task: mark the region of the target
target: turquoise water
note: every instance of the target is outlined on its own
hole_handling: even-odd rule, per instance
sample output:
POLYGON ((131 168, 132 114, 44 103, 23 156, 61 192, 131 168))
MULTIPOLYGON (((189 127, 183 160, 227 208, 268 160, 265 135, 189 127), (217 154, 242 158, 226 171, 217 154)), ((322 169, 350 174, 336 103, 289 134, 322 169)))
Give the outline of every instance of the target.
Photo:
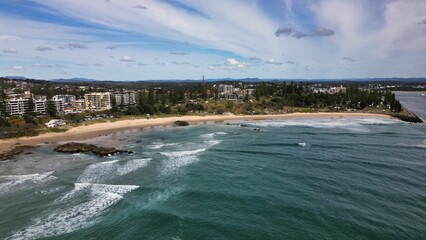
POLYGON ((51 146, 40 147, 34 154, 21 156, 16 161, 0 162, 0 239, 260 239, 426 239, 426 124, 406 124, 395 120, 353 118, 349 119, 306 119, 256 122, 209 123, 180 128, 170 127, 128 131, 94 139, 93 142, 104 145, 117 145, 132 150, 136 154, 100 158, 90 154, 76 154, 70 155, 54 153, 51 146), (240 127, 243 123, 249 127, 240 127))

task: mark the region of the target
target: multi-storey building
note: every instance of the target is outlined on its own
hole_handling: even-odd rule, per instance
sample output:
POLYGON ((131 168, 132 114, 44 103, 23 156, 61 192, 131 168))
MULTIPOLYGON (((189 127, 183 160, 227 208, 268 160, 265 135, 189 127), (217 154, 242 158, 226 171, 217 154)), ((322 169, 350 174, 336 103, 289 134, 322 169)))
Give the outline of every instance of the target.
POLYGON ((234 86, 230 85, 220 84, 218 88, 219 92, 222 96, 227 95, 233 94, 234 92, 234 86))
POLYGON ((22 97, 14 96, 16 97, 12 97, 5 100, 6 104, 6 110, 10 116, 21 115, 25 114, 29 109, 29 103, 31 98, 27 96, 20 96, 22 97))
POLYGON ((83 99, 79 99, 81 100, 75 100, 74 102, 75 110, 77 111, 81 111, 86 109, 85 102, 85 100, 83 99))
POLYGON ((74 107, 74 103, 76 99, 74 95, 56 95, 52 98, 54 101, 58 101, 61 100, 63 105, 63 108, 72 108, 74 107))
POLYGON ((135 92, 133 92, 129 91, 131 92, 126 92, 114 93, 113 96, 116 102, 117 106, 126 106, 136 104, 136 96, 135 92))
POLYGON ((39 115, 47 114, 46 113, 46 97, 42 96, 40 96, 33 99, 34 105, 34 112, 39 115))
POLYGON ((90 110, 97 111, 107 110, 111 109, 111 93, 109 92, 93 92, 95 93, 91 93, 85 94, 85 106, 86 110, 90 110))

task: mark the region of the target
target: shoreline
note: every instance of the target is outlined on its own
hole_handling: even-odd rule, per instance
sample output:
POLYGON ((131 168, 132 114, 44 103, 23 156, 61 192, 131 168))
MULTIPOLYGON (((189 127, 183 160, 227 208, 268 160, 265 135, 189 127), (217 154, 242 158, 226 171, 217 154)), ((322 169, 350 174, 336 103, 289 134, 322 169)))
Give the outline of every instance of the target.
POLYGON ((327 112, 323 113, 317 112, 319 113, 294 113, 270 115, 216 115, 194 116, 185 116, 145 119, 145 118, 130 120, 120 120, 112 122, 106 122, 91 124, 90 125, 74 127, 65 132, 53 133, 47 133, 36 136, 16 138, 0 140, 0 154, 6 153, 15 147, 25 145, 34 146, 44 144, 53 144, 59 142, 81 141, 97 137, 103 135, 107 135, 124 130, 135 129, 142 129, 148 127, 165 126, 174 124, 175 121, 186 121, 190 123, 217 121, 250 120, 265 120, 284 119, 311 118, 331 118, 366 117, 375 117, 392 119, 394 117, 384 114, 361 113, 341 112, 327 112))

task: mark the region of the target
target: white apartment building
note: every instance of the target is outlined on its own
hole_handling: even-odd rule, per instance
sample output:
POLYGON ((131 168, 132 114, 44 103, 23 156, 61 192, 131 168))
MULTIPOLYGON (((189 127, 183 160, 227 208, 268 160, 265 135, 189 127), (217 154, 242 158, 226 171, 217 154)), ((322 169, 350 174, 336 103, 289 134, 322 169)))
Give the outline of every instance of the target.
POLYGON ((222 95, 226 95, 233 94, 234 92, 234 86, 230 85, 220 84, 218 88, 220 94, 222 95))
POLYGON ((6 99, 6 110, 9 114, 11 116, 17 115, 21 115, 25 114, 28 110, 29 106, 30 97, 14 97, 12 98, 6 99))
POLYGON ((86 110, 98 111, 107 110, 111 109, 111 93, 109 92, 93 92, 95 93, 91 93, 85 94, 85 106, 86 110))
POLYGON ((73 95, 56 95, 52 98, 54 101, 58 101, 61 100, 63 105, 63 108, 72 108, 74 107, 74 103, 76 99, 77 98, 73 95))
POLYGON ((39 115, 47 114, 46 113, 46 97, 38 97, 33 99, 34 105, 34 112, 39 115))
POLYGON ((135 92, 121 92, 119 93, 114 93, 113 96, 115 99, 117 106, 126 106, 136 104, 136 96, 135 92))

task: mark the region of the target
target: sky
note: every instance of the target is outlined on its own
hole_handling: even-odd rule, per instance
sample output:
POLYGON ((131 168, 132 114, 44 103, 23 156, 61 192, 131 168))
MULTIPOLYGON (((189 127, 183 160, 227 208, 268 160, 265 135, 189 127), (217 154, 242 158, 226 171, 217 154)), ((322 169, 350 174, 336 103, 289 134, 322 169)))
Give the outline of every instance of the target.
POLYGON ((123 81, 130 80, 190 79, 199 80, 204 74, 206 78, 240 78, 321 79, 395 77, 426 77, 426 0, 420 0, 0 0, 0 76, 22 76, 38 79, 49 79, 82 77, 91 79, 123 81))

